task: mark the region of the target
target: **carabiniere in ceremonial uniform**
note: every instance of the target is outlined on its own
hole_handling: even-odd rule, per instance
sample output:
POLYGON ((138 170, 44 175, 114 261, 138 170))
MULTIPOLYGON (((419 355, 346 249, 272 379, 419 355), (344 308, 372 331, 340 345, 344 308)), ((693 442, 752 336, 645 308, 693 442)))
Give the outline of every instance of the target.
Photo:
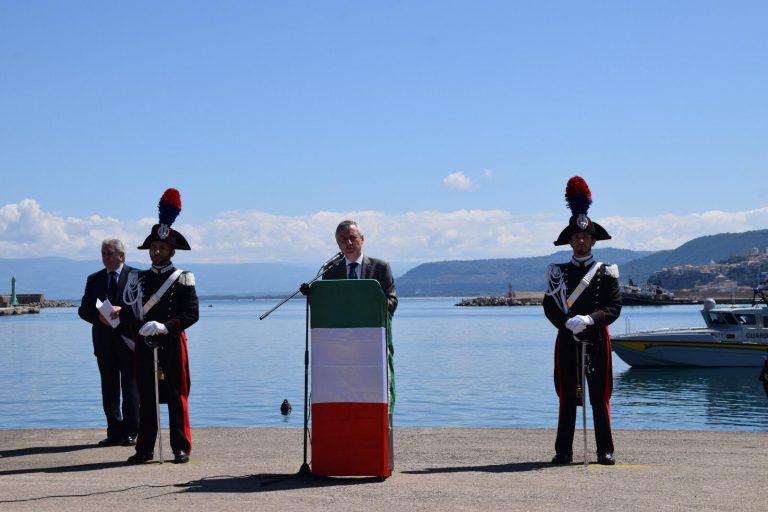
POLYGON ((559 418, 553 463, 564 464, 572 461, 577 406, 582 402, 581 393, 585 387, 581 377, 582 342, 586 340, 586 377, 593 416, 598 462, 609 465, 615 464, 610 417, 610 399, 613 387, 610 338, 608 326, 618 318, 622 307, 618 279, 618 266, 596 262, 590 250, 595 242, 612 238, 605 229, 585 215, 591 202, 591 193, 584 179, 576 176, 569 180, 566 190, 566 199, 573 214, 568 225, 553 244, 557 246, 570 244, 574 252, 568 263, 550 265, 547 270, 548 286, 543 303, 545 315, 558 330, 555 347, 554 382, 559 401, 559 418))
POLYGON ((170 442, 176 463, 188 462, 192 443, 187 397, 191 386, 185 329, 196 323, 199 317, 199 306, 193 273, 176 269, 170 259, 177 250, 189 250, 190 246, 181 234, 169 227, 182 207, 176 189, 168 189, 160 200, 160 224, 156 224, 139 249, 149 249, 153 265, 150 269, 130 274, 124 297, 127 306, 121 310, 121 320, 130 325, 136 339, 136 375, 140 400, 139 432, 136 444, 136 454, 128 459, 129 464, 147 462, 153 458, 153 451, 158 433, 158 407, 156 403, 156 390, 159 391, 159 403, 168 403, 170 442), (157 349, 158 366, 156 374, 154 362, 154 351, 157 349))

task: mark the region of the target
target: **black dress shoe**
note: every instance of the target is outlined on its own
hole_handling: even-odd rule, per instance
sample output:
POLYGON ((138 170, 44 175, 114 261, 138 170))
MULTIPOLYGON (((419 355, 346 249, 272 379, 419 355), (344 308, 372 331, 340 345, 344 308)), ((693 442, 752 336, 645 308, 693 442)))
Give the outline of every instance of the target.
POLYGON ((174 453, 174 458, 173 462, 178 464, 181 463, 185 463, 189 462, 189 454, 183 451, 179 451, 174 453))
POLYGON ((615 465, 615 460, 614 456, 612 452, 607 452, 603 454, 598 454, 598 463, 602 465, 615 465))
POLYGON ((570 464, 572 461, 572 455, 568 454, 564 454, 558 453, 553 457, 552 461, 552 464, 570 464))
POLYGON ((139 464, 148 462, 152 460, 154 455, 153 452, 137 452, 127 459, 127 463, 132 464, 139 464))
POLYGON ((136 436, 128 436, 122 440, 120 444, 123 446, 135 446, 136 442, 136 436))
POLYGON ((99 447, 102 447, 117 446, 121 445, 121 439, 117 438, 113 438, 107 437, 97 443, 99 447))

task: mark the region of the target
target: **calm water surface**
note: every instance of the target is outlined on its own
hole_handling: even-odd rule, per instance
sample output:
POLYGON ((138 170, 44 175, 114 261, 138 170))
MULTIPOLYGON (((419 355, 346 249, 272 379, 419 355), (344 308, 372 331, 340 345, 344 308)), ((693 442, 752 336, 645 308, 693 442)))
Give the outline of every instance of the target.
MULTIPOLYGON (((539 307, 457 308, 451 299, 402 299, 394 321, 395 364, 398 399, 394 419, 398 426, 556 427, 557 402, 552 383, 554 331, 539 307)), ((192 379, 190 413, 193 426, 303 426, 304 303, 299 300, 289 302, 262 322, 257 317, 277 301, 203 301, 200 321, 187 331, 192 379), (281 417, 278 407, 285 397, 293 404, 293 415, 281 417)), ((63 428, 102 427, 105 421, 101 410, 98 371, 92 349, 89 324, 80 320, 74 308, 43 310, 42 314, 0 318, 0 428, 63 428)), ((614 428, 658 428, 768 431, 768 401, 757 379, 758 369, 632 369, 614 356, 615 388, 611 404, 614 428)), ((698 306, 667 306, 650 308, 626 307, 611 332, 624 332, 628 317, 632 330, 702 325, 698 306)))

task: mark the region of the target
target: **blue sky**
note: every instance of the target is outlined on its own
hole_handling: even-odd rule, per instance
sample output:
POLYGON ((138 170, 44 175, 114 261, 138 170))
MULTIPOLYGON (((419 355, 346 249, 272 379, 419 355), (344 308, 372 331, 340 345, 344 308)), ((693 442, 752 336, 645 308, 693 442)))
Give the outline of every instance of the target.
POLYGON ((97 257, 100 238, 119 235, 131 245, 140 243, 154 219, 158 198, 169 185, 180 189, 184 207, 176 225, 194 244, 187 262, 318 261, 335 252, 331 231, 338 221, 351 216, 363 223, 368 252, 397 262, 545 255, 569 215, 562 198, 567 178, 578 173, 591 185, 594 203, 590 214, 614 234, 609 246, 642 250, 671 249, 698 235, 768 228, 765 177, 768 173, 768 3, 762 1, 474 2, 316 2, 112 2, 0 1, 0 257, 56 255, 80 259, 97 257))

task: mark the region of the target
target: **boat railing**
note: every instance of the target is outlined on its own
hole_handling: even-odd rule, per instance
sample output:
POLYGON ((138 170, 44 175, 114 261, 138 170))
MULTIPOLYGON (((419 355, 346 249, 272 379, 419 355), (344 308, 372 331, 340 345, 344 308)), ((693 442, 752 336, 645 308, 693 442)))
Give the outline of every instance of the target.
POLYGON ((626 335, 633 335, 660 334, 679 333, 683 332, 704 333, 723 332, 729 329, 712 329, 708 327, 682 327, 680 328, 655 328, 637 331, 633 332, 629 331, 623 334, 618 334, 619 337, 626 335))
POLYGON ((768 305, 768 284, 761 283, 759 286, 753 288, 752 306, 756 305, 758 301, 762 301, 766 305, 768 305))

